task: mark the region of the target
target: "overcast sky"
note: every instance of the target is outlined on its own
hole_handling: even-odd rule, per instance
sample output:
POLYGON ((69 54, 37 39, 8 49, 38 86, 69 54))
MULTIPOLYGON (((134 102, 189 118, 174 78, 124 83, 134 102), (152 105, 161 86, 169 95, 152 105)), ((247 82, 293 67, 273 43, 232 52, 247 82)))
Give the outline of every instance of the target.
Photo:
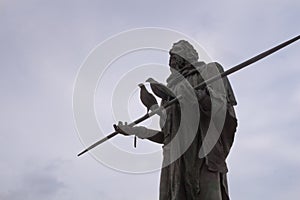
MULTIPOLYGON (((98 44, 114 34, 134 28, 151 27, 167 28, 182 32, 199 42, 206 50, 213 60, 220 62, 226 69, 242 61, 299 34, 300 4, 298 0, 281 1, 277 0, 227 1, 113 1, 43 1, 31 0, 25 1, 5 0, 0 2, 0 57, 0 85, 1 89, 0 142, 0 199, 9 200, 32 200, 43 199, 47 200, 100 199, 110 200, 129 199, 158 199, 159 171, 137 175, 119 172, 103 165, 88 154, 81 157, 76 156, 84 147, 78 136, 72 110, 72 99, 73 85, 80 66, 89 53, 98 44)), ((237 112, 239 124, 234 146, 228 159, 229 171, 229 187, 231 198, 236 200, 269 199, 277 200, 288 199, 298 199, 300 195, 300 133, 300 81, 299 77, 300 71, 299 60, 300 46, 298 42, 230 77, 238 101, 237 112)), ((118 136, 125 141, 130 139, 118 136)), ((135 107, 129 106, 131 110, 135 107)))

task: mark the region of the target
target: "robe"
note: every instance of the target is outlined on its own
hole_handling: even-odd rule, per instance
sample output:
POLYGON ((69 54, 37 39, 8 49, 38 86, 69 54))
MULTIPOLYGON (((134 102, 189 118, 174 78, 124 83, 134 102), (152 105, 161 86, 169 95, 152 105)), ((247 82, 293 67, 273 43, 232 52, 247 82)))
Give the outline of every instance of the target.
POLYGON ((162 132, 164 136, 163 145, 163 160, 160 183, 160 200, 229 200, 226 174, 228 170, 226 164, 226 160, 233 142, 237 124, 233 106, 237 104, 231 87, 227 77, 220 79, 221 83, 213 83, 207 86, 203 90, 208 95, 199 95, 193 88, 204 80, 223 72, 222 66, 217 63, 209 63, 199 62, 185 68, 178 73, 174 71, 167 80, 168 86, 176 96, 181 96, 180 103, 170 106, 166 111, 166 119, 161 122, 162 132))

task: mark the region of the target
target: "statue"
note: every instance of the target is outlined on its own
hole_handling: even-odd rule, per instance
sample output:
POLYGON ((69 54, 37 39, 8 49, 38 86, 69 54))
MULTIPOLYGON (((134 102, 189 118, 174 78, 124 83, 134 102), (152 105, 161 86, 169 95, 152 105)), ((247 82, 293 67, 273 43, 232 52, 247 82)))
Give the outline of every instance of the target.
MULTIPOLYGON (((157 143, 163 144, 163 166, 161 171, 160 188, 160 200, 229 200, 226 174, 228 170, 226 164, 226 160, 233 142, 237 125, 237 121, 233 106, 237 105, 234 94, 227 77, 223 77, 223 81, 225 90, 223 92, 211 85, 196 90, 192 89, 204 81, 203 73, 209 78, 224 72, 222 66, 217 63, 206 63, 198 61, 198 54, 191 44, 183 40, 181 40, 174 44, 170 52, 170 60, 169 62, 171 74, 167 79, 167 88, 152 79, 146 80, 149 82, 154 93, 162 98, 162 105, 179 94, 183 94, 183 103, 172 104, 166 111, 165 116, 160 113, 162 127, 160 131, 153 130, 140 126, 130 126, 125 123, 119 122, 118 126, 114 125, 115 131, 127 135, 134 135, 140 138, 150 140, 157 143), (212 102, 217 102, 215 106, 225 108, 226 115, 223 129, 219 129, 219 137, 210 152, 203 158, 199 158, 199 152, 204 137, 206 136, 211 117, 212 102), (180 106, 190 109, 188 118, 182 128, 180 124, 183 110, 180 106), (196 132, 192 133, 190 127, 193 120, 191 119, 199 117, 196 132), (176 136, 177 133, 182 135, 179 140, 170 147, 168 146, 176 136), (172 153, 180 151, 181 155, 172 161, 172 153), (191 140, 187 149, 183 148, 186 140, 191 140), (193 110, 196 104, 199 111, 198 117, 193 110), (196 95, 193 100, 192 93, 196 95), (213 97, 216 101, 211 101, 213 97)), ((147 110, 156 103, 151 103, 149 99, 153 99, 148 91, 146 96, 145 90, 142 90, 141 101, 147 106, 147 110)), ((215 113, 216 117, 219 113, 215 113)))
MULTIPOLYGON (((134 135, 140 138, 163 144, 163 151, 164 157, 161 174, 160 191, 160 200, 173 200, 198 199, 220 200, 229 199, 226 174, 228 170, 225 162, 234 140, 237 123, 233 106, 237 104, 230 84, 227 76, 240 70, 299 40, 299 35, 251 58, 225 71, 219 63, 210 63, 198 62, 198 55, 191 44, 184 40, 175 43, 170 51, 170 64, 171 75, 167 78, 168 88, 152 79, 146 79, 150 84, 153 91, 158 97, 162 98, 162 106, 158 107, 155 101, 150 102, 151 96, 147 101, 147 97, 142 96, 153 95, 144 90, 144 95, 140 95, 144 104, 151 113, 147 113, 143 116, 129 124, 119 122, 118 126, 114 125, 115 131, 94 143, 79 153, 78 156, 80 156, 120 133, 124 135, 134 135), (185 109, 180 108, 182 98, 186 104, 181 107, 190 107, 187 102, 194 103, 197 101, 198 109, 195 105, 193 109, 200 110, 201 115, 195 137, 187 137, 187 139, 193 139, 187 149, 180 151, 182 154, 177 159, 173 160, 172 153, 176 152, 177 147, 186 142, 182 136, 189 136, 190 132, 188 126, 184 125, 186 131, 179 131, 180 138, 177 142, 175 148, 169 145, 178 134, 178 130, 183 126, 180 125, 181 111, 185 109), (213 148, 206 152, 201 149, 201 143, 205 143, 205 138, 210 128, 209 124, 212 118, 218 119, 218 112, 212 112, 216 107, 226 111, 225 121, 221 129, 213 129, 218 133, 217 142, 213 144, 213 148), (158 114, 162 120, 161 131, 151 130, 144 127, 135 125, 153 116, 154 114, 158 114), (221 78, 225 89, 221 90, 217 87, 213 87, 213 83, 221 78), (196 98, 191 95, 191 87, 185 87, 184 81, 187 81, 194 91, 196 98), (207 79, 204 81, 201 75, 205 75, 207 79), (165 107, 166 113, 162 112, 165 107), (177 93, 186 95, 178 95, 177 93)), ((194 113, 192 109, 186 121, 193 121, 194 113)))

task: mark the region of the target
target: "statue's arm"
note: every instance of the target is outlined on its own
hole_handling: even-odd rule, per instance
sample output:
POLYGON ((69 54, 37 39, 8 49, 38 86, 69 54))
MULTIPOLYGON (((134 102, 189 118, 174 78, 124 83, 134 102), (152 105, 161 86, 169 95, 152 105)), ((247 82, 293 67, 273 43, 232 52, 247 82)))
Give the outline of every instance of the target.
POLYGON ((135 126, 133 127, 126 124, 128 123, 125 123, 119 122, 118 125, 114 125, 114 128, 117 132, 122 134, 126 136, 133 135, 134 135, 141 139, 147 139, 154 142, 162 144, 164 140, 164 134, 160 131, 149 129, 143 126, 135 126))
POLYGON ((162 131, 152 130, 153 129, 148 129, 149 135, 150 135, 152 136, 145 138, 151 141, 156 143, 163 144, 164 140, 164 135, 162 131))

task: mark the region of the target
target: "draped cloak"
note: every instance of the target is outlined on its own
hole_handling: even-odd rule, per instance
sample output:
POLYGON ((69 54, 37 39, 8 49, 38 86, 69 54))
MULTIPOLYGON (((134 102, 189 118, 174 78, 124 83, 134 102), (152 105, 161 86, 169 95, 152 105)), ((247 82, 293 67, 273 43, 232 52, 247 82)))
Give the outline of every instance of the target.
POLYGON ((167 85, 173 92, 177 96, 182 96, 179 104, 174 104, 166 110, 166 119, 161 119, 162 133, 164 134, 163 149, 163 163, 160 182, 160 200, 225 200, 229 199, 226 175, 228 171, 225 160, 228 155, 233 142, 237 124, 233 106, 237 104, 227 76, 205 87, 206 94, 204 98, 200 98, 200 95, 192 89, 204 80, 223 72, 222 66, 217 63, 209 63, 199 62, 193 65, 187 66, 178 73, 173 71, 167 80, 167 85))

